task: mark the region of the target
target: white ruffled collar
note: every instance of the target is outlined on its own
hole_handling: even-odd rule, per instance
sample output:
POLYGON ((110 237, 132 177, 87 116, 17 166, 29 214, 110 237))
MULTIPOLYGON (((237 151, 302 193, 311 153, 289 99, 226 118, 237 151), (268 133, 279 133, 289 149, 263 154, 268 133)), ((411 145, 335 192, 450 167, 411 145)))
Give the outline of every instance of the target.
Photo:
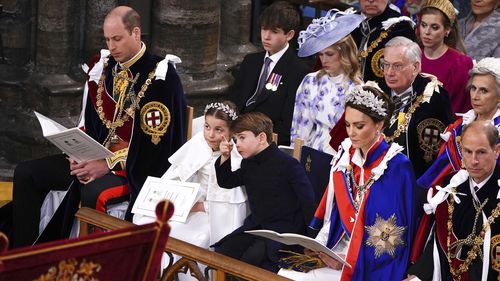
MULTIPOLYGON (((333 171, 337 171, 346 172, 350 163, 349 153, 352 143, 350 139, 346 138, 341 144, 342 151, 339 151, 335 156, 334 162, 333 171)), ((403 147, 396 143, 392 143, 390 146, 388 151, 379 165, 371 170, 372 175, 374 180, 376 180, 381 177, 388 166, 388 162, 396 155, 403 150, 403 147)))

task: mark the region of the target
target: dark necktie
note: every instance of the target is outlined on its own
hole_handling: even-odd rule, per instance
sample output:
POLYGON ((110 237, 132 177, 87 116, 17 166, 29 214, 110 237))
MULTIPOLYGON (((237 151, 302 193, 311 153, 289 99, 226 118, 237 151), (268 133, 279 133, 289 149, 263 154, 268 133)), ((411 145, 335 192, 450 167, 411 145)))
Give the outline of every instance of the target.
POLYGON ((395 95, 393 96, 393 100, 395 107, 394 113, 395 112, 399 112, 408 102, 411 98, 412 91, 408 91, 400 95, 395 95))
POLYGON ((272 61, 269 57, 266 57, 264 63, 263 70, 259 78, 255 93, 250 97, 246 103, 246 107, 256 102, 260 93, 261 93, 267 79, 267 77, 269 73, 269 66, 272 61))
MULTIPOLYGON (((361 41, 359 47, 358 47, 360 51, 365 51, 368 47, 369 41, 368 43, 370 33, 369 18, 365 18, 361 23, 360 28, 362 35, 361 41)), ((361 75, 364 79, 365 66, 366 62, 366 57, 361 57, 360 65, 361 71, 361 75)))
MULTIPOLYGON (((369 18, 365 18, 361 23, 361 25, 360 29, 364 37, 368 37, 368 36, 370 33, 370 27, 368 22, 369 20, 369 18)), ((362 47, 364 47, 363 45, 362 47)))

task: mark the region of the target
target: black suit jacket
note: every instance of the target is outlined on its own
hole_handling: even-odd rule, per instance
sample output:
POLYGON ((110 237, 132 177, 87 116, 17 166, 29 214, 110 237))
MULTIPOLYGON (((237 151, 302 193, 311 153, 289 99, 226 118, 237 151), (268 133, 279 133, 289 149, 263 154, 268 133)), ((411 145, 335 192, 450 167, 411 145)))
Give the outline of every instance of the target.
POLYGON ((234 86, 229 95, 229 100, 233 101, 238 107, 241 113, 254 112, 262 112, 272 119, 274 132, 278 134, 278 144, 290 145, 290 133, 296 93, 297 89, 305 75, 309 72, 309 68, 304 64, 300 62, 291 46, 289 46, 288 50, 284 53, 271 72, 282 76, 280 83, 275 91, 267 89, 264 87, 256 102, 246 108, 246 102, 254 93, 256 89, 262 67, 264 62, 265 52, 250 54, 246 56, 241 64, 240 71, 234 86))

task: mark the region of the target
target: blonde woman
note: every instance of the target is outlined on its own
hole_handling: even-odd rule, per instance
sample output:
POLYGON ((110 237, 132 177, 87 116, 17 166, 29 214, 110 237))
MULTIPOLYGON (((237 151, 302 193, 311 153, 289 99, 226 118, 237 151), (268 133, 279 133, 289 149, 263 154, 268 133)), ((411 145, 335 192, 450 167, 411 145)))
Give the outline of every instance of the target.
POLYGON ((330 10, 325 17, 313 21, 306 30, 301 32, 299 36, 299 56, 304 57, 317 54, 322 66, 321 70, 306 75, 298 88, 296 97, 291 130, 291 144, 297 138, 305 139, 305 145, 330 154, 335 153, 329 144, 330 138, 329 132, 340 119, 344 111, 345 93, 361 83, 359 62, 357 56, 357 46, 349 33, 362 21, 362 16, 346 12, 339 12, 335 10, 330 10))

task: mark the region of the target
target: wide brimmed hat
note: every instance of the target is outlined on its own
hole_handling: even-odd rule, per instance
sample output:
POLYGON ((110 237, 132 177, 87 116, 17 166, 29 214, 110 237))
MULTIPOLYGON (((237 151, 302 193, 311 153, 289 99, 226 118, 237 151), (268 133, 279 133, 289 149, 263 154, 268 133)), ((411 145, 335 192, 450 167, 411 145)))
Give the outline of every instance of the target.
POLYGON ((343 12, 336 9, 332 9, 327 12, 326 16, 322 17, 318 19, 314 19, 305 31, 300 31, 298 39, 299 46, 298 57, 305 57, 310 56, 334 44, 346 36, 350 34, 353 30, 359 26, 363 19, 363 16, 359 14, 355 14, 353 9, 349 9, 343 12))

